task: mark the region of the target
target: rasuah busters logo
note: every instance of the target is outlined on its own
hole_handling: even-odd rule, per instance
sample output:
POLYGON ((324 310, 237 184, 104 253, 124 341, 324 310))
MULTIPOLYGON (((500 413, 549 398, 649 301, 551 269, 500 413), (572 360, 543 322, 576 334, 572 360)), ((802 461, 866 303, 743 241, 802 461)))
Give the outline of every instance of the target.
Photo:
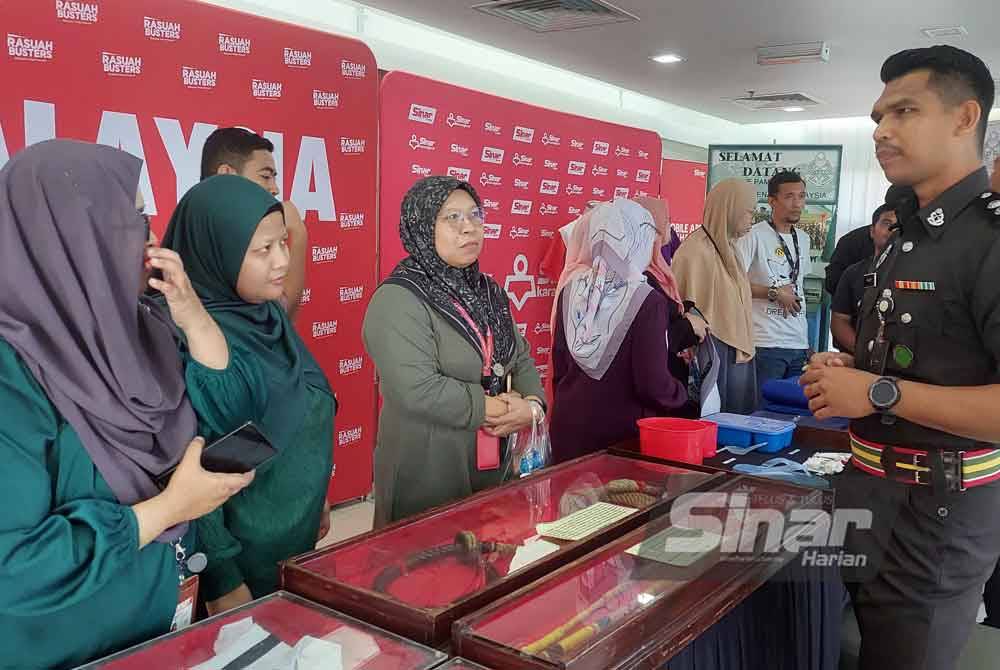
POLYGON ((218 33, 218 45, 220 53, 227 55, 240 56, 248 56, 251 52, 251 39, 242 37, 229 35, 224 33, 218 33))
POLYGON ((466 168, 453 167, 449 167, 447 171, 447 175, 464 182, 469 182, 471 175, 471 170, 466 168))
POLYGON ((7 33, 7 47, 8 55, 16 60, 33 61, 52 61, 54 54, 54 41, 40 39, 7 33))
POLYGON ((217 71, 200 69, 182 65, 181 72, 184 86, 188 88, 201 89, 212 89, 216 87, 217 83, 217 71))
POLYGON ((337 335, 338 329, 338 320, 333 320, 331 321, 323 321, 313 322, 311 331, 313 339, 322 339, 337 335))
POLYGON ((337 92, 330 92, 313 89, 313 100, 314 108, 319 109, 331 109, 338 108, 340 104, 340 94, 337 92))
POLYGON ((135 77, 142 74, 142 67, 143 61, 142 57, 134 56, 129 56, 107 52, 102 52, 102 65, 104 73, 114 76, 135 77))
POLYGON ((359 286, 340 287, 339 294, 341 304, 342 303, 348 303, 357 302, 363 299, 364 287, 359 285, 359 286))
POLYGON ((347 60, 341 60, 342 74, 343 78, 364 79, 367 74, 367 65, 357 63, 347 60))
POLYGON ((365 223, 365 213, 349 213, 341 212, 339 215, 340 228, 343 230, 355 230, 363 228, 365 223))
POLYGON ((281 99, 283 86, 281 82, 271 82, 257 79, 253 79, 251 83, 253 96, 258 99, 281 99))
POLYGON ((339 431, 338 436, 338 446, 342 447, 362 441, 362 427, 358 427, 339 431))
POLYGON ((177 22, 168 21, 150 17, 144 17, 144 36, 149 39, 159 41, 178 41, 181 39, 182 29, 181 24, 177 22))
POLYGON ((363 356, 357 356, 346 359, 340 359, 339 364, 339 374, 342 376, 351 375, 360 372, 363 367, 363 356))
POLYGON ((288 48, 285 48, 283 52, 284 58, 284 64, 289 67, 304 69, 311 67, 313 55, 311 51, 300 50, 288 48))
POLYGON ((342 154, 347 155, 357 155, 364 154, 366 150, 366 139, 341 137, 340 140, 342 154))
POLYGON ((312 262, 315 264, 325 264, 334 262, 337 260, 339 252, 339 248, 336 244, 332 246, 312 246, 312 262))
POLYGON ((98 22, 99 18, 99 5, 93 2, 84 2, 68 0, 56 0, 55 4, 57 19, 64 22, 82 24, 94 24, 98 22))

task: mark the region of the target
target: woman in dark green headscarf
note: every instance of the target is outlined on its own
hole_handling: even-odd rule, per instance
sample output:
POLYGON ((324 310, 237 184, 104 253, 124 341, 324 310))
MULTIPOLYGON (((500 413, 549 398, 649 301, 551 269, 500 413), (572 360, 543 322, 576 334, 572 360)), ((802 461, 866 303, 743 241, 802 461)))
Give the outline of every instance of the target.
POLYGON ((280 452, 271 463, 259 469, 254 484, 219 511, 199 522, 199 534, 211 563, 204 573, 201 587, 212 614, 276 590, 279 562, 314 548, 325 507, 325 498, 332 468, 333 425, 336 403, 327 379, 296 332, 279 300, 289 261, 281 203, 253 182, 230 174, 205 179, 186 194, 174 212, 162 245, 179 253, 196 292, 225 335, 230 346, 255 360, 267 381, 254 400, 255 416, 234 417, 224 425, 211 426, 206 439, 219 438, 231 424, 252 420, 280 452))

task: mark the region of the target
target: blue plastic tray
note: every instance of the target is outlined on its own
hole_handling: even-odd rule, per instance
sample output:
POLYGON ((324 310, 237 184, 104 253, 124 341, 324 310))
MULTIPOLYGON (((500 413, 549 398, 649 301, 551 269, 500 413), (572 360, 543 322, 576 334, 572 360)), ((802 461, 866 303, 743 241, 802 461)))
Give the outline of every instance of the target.
POLYGON ((795 428, 795 423, 759 417, 722 413, 703 417, 703 420, 714 422, 718 425, 718 444, 724 446, 748 447, 758 443, 766 443, 757 450, 766 453, 778 452, 790 446, 795 428))

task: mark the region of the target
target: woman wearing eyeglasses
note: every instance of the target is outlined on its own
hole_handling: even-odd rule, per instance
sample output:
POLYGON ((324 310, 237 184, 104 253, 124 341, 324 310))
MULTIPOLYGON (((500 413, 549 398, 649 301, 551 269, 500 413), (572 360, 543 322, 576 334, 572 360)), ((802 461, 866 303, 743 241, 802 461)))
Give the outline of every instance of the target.
POLYGON ((437 176, 419 180, 403 198, 399 236, 408 255, 374 294, 364 321, 365 347, 377 366, 383 400, 375 458, 375 522, 376 528, 497 484, 502 480, 504 437, 530 425, 543 411, 543 389, 526 341, 515 329, 505 292, 478 267, 484 239, 484 217, 479 197, 472 186, 451 177, 437 176))

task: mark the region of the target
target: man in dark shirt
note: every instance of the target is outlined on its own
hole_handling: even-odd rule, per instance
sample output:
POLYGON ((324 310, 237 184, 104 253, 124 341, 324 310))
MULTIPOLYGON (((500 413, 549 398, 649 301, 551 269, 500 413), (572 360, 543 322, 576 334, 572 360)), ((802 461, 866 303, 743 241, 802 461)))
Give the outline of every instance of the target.
POLYGON ((1000 282, 1000 194, 992 192, 981 156, 988 115, 994 100, 994 82, 985 63, 971 54, 947 45, 896 53, 882 67, 883 93, 874 107, 876 155, 890 183, 912 187, 912 198, 897 208, 901 226, 885 259, 866 277, 856 357, 834 352, 815 355, 801 380, 816 418, 851 417, 852 467, 843 473, 837 487, 838 515, 855 510, 840 561, 862 632, 861 670, 893 668, 949 670, 955 667, 973 627, 985 584, 1000 555, 1000 282))
MULTIPOLYGON (((842 351, 853 354, 855 346, 857 321, 860 304, 864 290, 864 275, 869 271, 872 261, 872 256, 854 264, 845 270, 838 284, 831 306, 832 311, 831 328, 836 346, 842 351)), ((892 205, 884 204, 873 213, 872 223, 867 229, 874 246, 874 257, 880 255, 886 247, 896 221, 896 215, 892 205)))
MULTIPOLYGON (((994 628, 1000 628, 1000 564, 999 562, 992 576, 987 583, 984 593, 984 603, 986 611, 986 618, 983 623, 994 628)), ((1000 192, 1000 154, 994 159, 991 185, 994 192, 1000 192)))
POLYGON ((858 262, 871 258, 874 253, 874 247, 871 237, 866 228, 862 227, 845 234, 838 242, 825 271, 824 288, 831 296, 835 295, 843 275, 847 268, 858 262))

